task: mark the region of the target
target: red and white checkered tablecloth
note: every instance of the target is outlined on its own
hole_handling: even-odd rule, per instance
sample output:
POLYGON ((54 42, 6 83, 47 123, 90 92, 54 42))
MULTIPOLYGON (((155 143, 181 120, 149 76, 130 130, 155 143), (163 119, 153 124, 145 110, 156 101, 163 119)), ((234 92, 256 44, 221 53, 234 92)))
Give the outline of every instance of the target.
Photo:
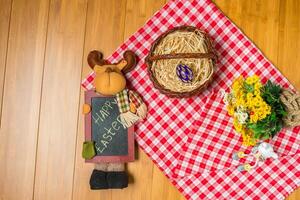
MULTIPOLYGON (((281 155, 290 155, 282 157, 278 160, 268 160, 263 165, 248 173, 241 173, 229 164, 228 156, 231 150, 240 148, 240 141, 239 136, 230 132, 231 127, 230 122, 223 122, 224 112, 218 105, 210 106, 217 90, 229 88, 234 77, 241 75, 251 75, 255 73, 265 79, 270 79, 284 86, 291 86, 288 82, 279 72, 245 36, 210 0, 174 0, 169 2, 159 11, 141 28, 121 45, 108 59, 112 62, 118 61, 125 50, 130 49, 136 52, 140 59, 137 68, 127 75, 128 80, 133 88, 141 94, 148 105, 149 110, 147 119, 136 126, 136 138, 139 145, 187 199, 282 199, 300 185, 300 158, 298 154, 299 144, 299 138, 295 135, 298 129, 290 131, 275 142, 281 155), (180 25, 189 25, 196 26, 208 32, 213 40, 220 59, 216 67, 216 74, 213 82, 203 93, 196 97, 184 99, 169 98, 161 94, 154 87, 148 76, 144 59, 148 53, 152 42, 161 34, 167 30, 180 25), (203 116, 214 122, 210 125, 202 126, 203 116), (209 139, 218 132, 221 139, 216 141, 209 139), (206 141, 198 147, 194 142, 202 138, 206 141), (202 153, 207 154, 206 151, 211 153, 200 161, 202 153), (217 151, 212 150, 210 143, 212 140, 217 151), (224 161, 219 159, 222 155, 226 155, 224 161), (232 140, 222 140, 232 136, 232 140), (210 132, 203 132, 204 128, 210 132), (215 115, 220 108, 221 112, 215 115), (224 134, 224 138, 220 136, 224 134)), ((94 76, 92 72, 82 83, 83 87, 91 90, 94 76)))
MULTIPOLYGON (((256 161, 253 159, 241 159, 235 162, 232 158, 232 153, 239 151, 251 152, 251 147, 247 148, 242 146, 242 137, 234 131, 232 119, 227 113, 226 107, 223 101, 222 91, 219 90, 212 93, 212 94, 208 99, 200 115, 200 118, 196 120, 195 124, 192 131, 188 136, 188 140, 181 150, 181 154, 178 159, 177 169, 174 171, 180 176, 184 176, 192 174, 203 173, 215 170, 220 170, 228 168, 236 169, 238 165, 256 161)), ((300 152, 300 135, 299 133, 300 127, 296 127, 292 129, 285 129, 276 135, 273 139, 269 141, 272 145, 276 153, 278 153, 279 157, 290 156, 300 152)), ((278 72, 272 76, 280 75, 278 72)), ((269 72, 266 76, 270 76, 269 72)))

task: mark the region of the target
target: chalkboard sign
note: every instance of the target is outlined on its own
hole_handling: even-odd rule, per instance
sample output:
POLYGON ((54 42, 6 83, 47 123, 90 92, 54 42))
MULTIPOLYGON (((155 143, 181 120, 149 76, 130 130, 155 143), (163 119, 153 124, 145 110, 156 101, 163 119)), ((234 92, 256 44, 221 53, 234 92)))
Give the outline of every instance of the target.
POLYGON ((86 141, 94 141, 95 143, 96 156, 89 160, 86 160, 86 162, 129 162, 134 160, 134 138, 133 127, 128 128, 123 125, 120 120, 120 113, 118 108, 117 101, 115 96, 103 96, 92 91, 85 91, 85 103, 91 106, 91 112, 85 116, 85 137, 86 141))

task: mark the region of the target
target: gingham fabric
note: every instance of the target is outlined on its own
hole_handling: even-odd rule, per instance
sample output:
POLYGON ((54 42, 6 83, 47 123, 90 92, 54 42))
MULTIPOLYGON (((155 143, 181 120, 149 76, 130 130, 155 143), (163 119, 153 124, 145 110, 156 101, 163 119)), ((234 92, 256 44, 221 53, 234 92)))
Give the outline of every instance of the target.
MULTIPOLYGON (((232 168, 234 171, 238 165, 255 161, 254 159, 247 160, 243 159, 235 162, 232 158, 232 153, 239 151, 243 151, 250 152, 251 147, 247 148, 242 146, 242 139, 240 135, 234 131, 232 119, 227 113, 226 107, 223 101, 222 93, 220 90, 212 93, 212 94, 208 99, 201 114, 200 118, 196 121, 191 134, 189 135, 188 139, 181 152, 177 166, 176 172, 179 176, 183 176, 192 174, 208 172, 212 170, 220 170, 226 168, 232 168)), ((278 134, 271 140, 269 141, 280 157, 290 156, 300 152, 300 135, 299 133, 300 127, 296 127, 292 129, 285 129, 278 134)))
MULTIPOLYGON (((204 114, 201 109, 210 102, 213 91, 223 88, 228 88, 235 76, 255 73, 265 78, 272 77, 273 80, 287 87, 288 82, 234 24, 226 18, 210 0, 175 0, 169 2, 159 11, 141 28, 121 45, 108 59, 111 63, 121 59, 124 51, 130 49, 136 52, 140 60, 136 69, 127 75, 128 80, 136 91, 141 94, 148 107, 148 115, 146 120, 136 126, 136 140, 140 146, 187 199, 282 199, 300 185, 300 159, 299 155, 287 156, 275 161, 268 160, 263 167, 259 167, 249 173, 243 173, 231 168, 208 171, 201 173, 197 170, 193 173, 185 173, 184 177, 177 176, 183 159, 179 154, 185 155, 184 146, 189 136, 193 136, 192 125, 198 130, 199 126, 197 120, 204 114), (144 60, 148 53, 152 42, 161 34, 172 27, 181 25, 189 25, 196 26, 206 31, 212 38, 220 59, 216 67, 216 75, 212 84, 202 94, 193 98, 181 99, 169 98, 161 94, 154 87, 149 78, 144 60)), ((94 74, 92 72, 81 84, 87 89, 92 89, 94 74)), ((294 146, 292 152, 298 147, 294 146)))
POLYGON ((242 173, 236 170, 232 170, 228 169, 224 170, 212 171, 206 173, 191 175, 174 180, 173 182, 185 196, 188 199, 203 200, 201 199, 218 200, 279 200, 277 199, 283 200, 300 185, 300 157, 298 153, 292 157, 288 156, 272 162, 269 160, 265 163, 263 167, 258 167, 254 170, 242 173))
POLYGON ((140 95, 135 92, 136 91, 129 90, 129 96, 130 102, 134 104, 135 108, 139 108, 140 106, 143 102, 142 98, 139 96, 140 95))
POLYGON ((124 89, 124 90, 116 94, 116 95, 118 106, 120 113, 124 113, 130 110, 130 105, 129 100, 128 89, 124 89))
POLYGON ((143 102, 140 96, 135 92, 131 90, 125 89, 124 90, 116 94, 116 95, 118 106, 120 113, 125 113, 129 111, 130 109, 130 103, 131 103, 136 107, 134 108, 139 108, 139 107, 143 102))

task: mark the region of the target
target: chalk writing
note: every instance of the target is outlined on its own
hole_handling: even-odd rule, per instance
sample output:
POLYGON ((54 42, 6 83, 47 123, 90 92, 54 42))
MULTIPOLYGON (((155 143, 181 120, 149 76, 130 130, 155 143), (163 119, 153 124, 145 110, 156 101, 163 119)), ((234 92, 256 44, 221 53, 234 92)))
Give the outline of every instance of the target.
POLYGON ((114 120, 111 124, 111 127, 107 128, 108 127, 104 127, 105 132, 102 134, 102 138, 101 136, 96 143, 96 150, 101 153, 109 147, 110 143, 114 138, 115 134, 121 134, 116 131, 120 130, 120 128, 124 129, 127 128, 123 126, 120 121, 120 117, 119 116, 115 122, 114 120))
POLYGON ((93 139, 95 142, 95 147, 98 155, 128 155, 128 148, 127 144, 128 139, 127 132, 127 128, 121 123, 120 116, 116 99, 111 97, 112 98, 95 98, 92 102, 92 121, 93 139))
POLYGON ((112 105, 117 105, 117 102, 115 98, 114 99, 113 101, 105 101, 104 105, 102 107, 98 108, 93 108, 96 109, 95 115, 92 116, 92 117, 94 121, 97 125, 101 125, 101 121, 102 122, 110 115, 110 111, 114 110, 113 109, 112 105))

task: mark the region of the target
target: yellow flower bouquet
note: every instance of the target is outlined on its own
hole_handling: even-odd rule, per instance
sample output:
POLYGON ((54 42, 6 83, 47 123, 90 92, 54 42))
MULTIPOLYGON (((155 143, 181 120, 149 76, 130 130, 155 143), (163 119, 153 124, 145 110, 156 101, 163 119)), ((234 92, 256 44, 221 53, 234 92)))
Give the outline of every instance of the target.
POLYGON ((281 87, 269 81, 263 85, 260 79, 257 75, 245 78, 240 77, 235 80, 232 85, 230 93, 225 93, 223 100, 227 107, 228 114, 233 117, 233 124, 236 131, 241 134, 243 141, 243 145, 248 146, 254 146, 259 141, 271 138, 277 134, 283 127, 283 118, 288 114, 285 106, 282 102, 280 98, 282 91, 281 87))

